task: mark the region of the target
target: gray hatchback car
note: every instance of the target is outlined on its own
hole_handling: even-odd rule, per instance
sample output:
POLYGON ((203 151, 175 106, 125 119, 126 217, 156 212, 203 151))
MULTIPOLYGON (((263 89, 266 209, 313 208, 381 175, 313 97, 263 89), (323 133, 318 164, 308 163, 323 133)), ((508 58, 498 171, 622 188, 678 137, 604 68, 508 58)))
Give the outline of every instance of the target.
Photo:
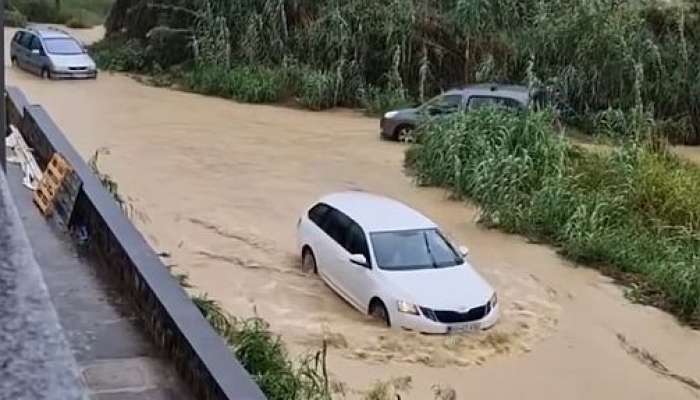
POLYGON ((488 84, 477 84, 466 86, 462 88, 450 90, 415 108, 402 109, 388 112, 383 116, 380 122, 380 134, 382 138, 400 141, 405 141, 411 136, 411 132, 416 128, 422 118, 444 115, 462 111, 468 111, 487 106, 498 106, 518 110, 526 110, 530 104, 531 98, 528 88, 523 86, 488 84))
POLYGON ((11 44, 10 57, 13 64, 49 79, 60 78, 97 78, 97 71, 95 63, 80 42, 68 33, 59 29, 51 27, 34 27, 18 30, 13 37, 11 44))

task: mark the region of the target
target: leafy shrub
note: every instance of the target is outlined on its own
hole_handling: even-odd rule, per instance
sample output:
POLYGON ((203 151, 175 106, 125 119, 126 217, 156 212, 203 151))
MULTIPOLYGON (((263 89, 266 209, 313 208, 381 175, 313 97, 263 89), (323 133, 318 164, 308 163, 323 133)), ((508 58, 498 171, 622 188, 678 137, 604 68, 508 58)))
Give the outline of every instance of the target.
POLYGON ((254 379, 269 400, 305 399, 312 400, 331 400, 329 378, 326 373, 326 348, 313 355, 303 358, 298 366, 294 365, 279 337, 270 332, 268 324, 260 318, 238 319, 226 313, 217 302, 210 300, 206 295, 193 297, 194 302, 212 326, 224 339, 233 350, 237 358, 254 379))
POLYGON ((64 22, 54 6, 53 2, 49 2, 48 0, 16 0, 11 3, 13 7, 27 17, 28 20, 33 22, 60 23, 64 22))
POLYGON ((268 103, 280 100, 287 91, 286 84, 286 77, 283 71, 264 67, 238 66, 228 71, 227 78, 227 88, 232 97, 240 101, 255 103, 268 103))
POLYGON ((297 89, 297 98, 300 104, 312 110, 317 111, 334 107, 337 103, 337 91, 336 79, 334 75, 330 73, 321 71, 307 70, 300 78, 297 89))
POLYGON ((132 39, 113 38, 101 41, 91 46, 91 50, 95 59, 96 64, 102 69, 118 71, 134 71, 141 72, 147 69, 151 65, 146 55, 146 49, 140 40, 132 39))
POLYGON ((67 20, 65 24, 67 27, 75 29, 85 29, 91 27, 81 16, 74 16, 67 20))
POLYGON ((361 93, 361 103, 364 108, 366 113, 370 115, 380 115, 388 111, 396 109, 409 107, 412 103, 406 94, 404 90, 396 89, 384 89, 375 86, 371 86, 361 93))
POLYGON ((193 57, 192 47, 190 45, 190 37, 188 33, 179 31, 175 31, 162 27, 157 27, 150 30, 147 38, 145 42, 145 50, 147 58, 162 68, 167 69, 173 66, 182 64, 193 57))
POLYGON ((27 25, 28 21, 26 16, 17 10, 7 10, 5 16, 5 26, 12 27, 23 27, 27 25))
MULTIPOLYGON (((553 130, 551 114, 544 112, 534 112, 524 115, 486 110, 431 121, 421 128, 420 143, 407 152, 407 163, 414 169, 418 183, 450 187, 457 195, 470 197, 481 206, 481 220, 486 224, 548 241, 561 247, 563 253, 576 260, 604 268, 606 272, 635 284, 645 300, 666 309, 694 325, 700 325, 700 273, 697 267, 700 254, 700 170, 668 153, 655 142, 648 142, 647 128, 636 122, 632 126, 639 132, 628 132, 623 136, 634 138, 610 152, 595 153, 575 148, 553 130)), ((639 116, 613 114, 616 120, 637 121, 639 116)))
POLYGON ((186 75, 186 84, 189 89, 200 93, 236 99, 240 101, 256 103, 266 103, 278 101, 287 93, 286 78, 284 71, 261 67, 238 66, 230 69, 220 66, 197 66, 186 75))
POLYGON ((60 8, 55 7, 58 3, 53 0, 11 0, 12 7, 26 16, 28 20, 33 22, 65 24, 73 28, 87 28, 102 23, 104 18, 109 11, 113 0, 60 0, 60 8))

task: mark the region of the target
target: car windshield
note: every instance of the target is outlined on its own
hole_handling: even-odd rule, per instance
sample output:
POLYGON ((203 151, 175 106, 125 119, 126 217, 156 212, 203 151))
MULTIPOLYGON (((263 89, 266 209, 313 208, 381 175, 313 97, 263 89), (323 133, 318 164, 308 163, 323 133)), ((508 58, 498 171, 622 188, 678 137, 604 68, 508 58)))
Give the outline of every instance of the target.
POLYGON ((408 270, 452 267, 463 263, 462 259, 440 232, 436 229, 378 232, 370 234, 372 244, 378 267, 385 270, 408 270))
POLYGON ((54 39, 48 39, 44 40, 47 52, 51 54, 64 55, 80 54, 83 53, 83 50, 79 43, 72 39, 66 38, 58 38, 54 39))

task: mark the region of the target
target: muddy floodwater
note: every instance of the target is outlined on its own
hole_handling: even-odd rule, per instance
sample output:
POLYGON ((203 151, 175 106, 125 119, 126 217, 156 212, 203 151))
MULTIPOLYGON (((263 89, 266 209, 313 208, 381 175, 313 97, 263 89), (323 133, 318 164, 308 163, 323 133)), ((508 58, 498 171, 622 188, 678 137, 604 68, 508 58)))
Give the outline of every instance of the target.
MULTIPOLYGON (((624 298, 624 290, 593 270, 578 267, 560 258, 552 248, 529 243, 520 237, 484 229, 475 222, 477 208, 451 200, 442 190, 416 187, 402 169, 404 146, 378 140, 378 122, 351 111, 311 112, 273 106, 240 104, 230 101, 142 85, 127 76, 102 73, 96 81, 48 82, 12 68, 8 70, 8 82, 23 89, 31 100, 44 106, 86 159, 98 148, 109 148, 110 154, 101 157, 101 169, 111 175, 137 211, 136 225, 157 251, 168 251, 177 271, 189 274, 192 284, 218 301, 235 316, 263 316, 296 355, 318 348, 325 337, 330 345, 329 367, 335 378, 345 382, 349 399, 377 380, 410 375, 413 387, 407 399, 433 399, 431 385, 448 385, 456 389, 459 398, 524 399, 698 399, 700 393, 691 383, 700 380, 700 334, 678 324, 673 317, 650 307, 632 304, 624 298), (323 193, 345 189, 361 189, 397 198, 433 218, 457 242, 470 247, 470 262, 497 289, 503 312, 501 323, 487 332, 466 336, 426 336, 384 329, 372 323, 333 294, 317 277, 301 273, 295 247, 295 224, 302 210, 323 193)), ((97 38, 100 32, 84 31, 78 34, 97 38)), ((694 149, 683 149, 692 157, 700 154, 694 149)))

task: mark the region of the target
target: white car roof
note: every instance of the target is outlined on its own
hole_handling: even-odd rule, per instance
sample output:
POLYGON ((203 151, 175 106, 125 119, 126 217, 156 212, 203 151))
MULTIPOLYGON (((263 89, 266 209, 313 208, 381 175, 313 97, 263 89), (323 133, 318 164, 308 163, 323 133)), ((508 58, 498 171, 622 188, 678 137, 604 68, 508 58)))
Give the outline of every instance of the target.
POLYGON ((359 191, 350 191, 330 194, 321 198, 319 202, 324 203, 342 212, 359 224, 368 232, 392 231, 437 228, 436 224, 417 211, 398 201, 386 197, 359 191))

